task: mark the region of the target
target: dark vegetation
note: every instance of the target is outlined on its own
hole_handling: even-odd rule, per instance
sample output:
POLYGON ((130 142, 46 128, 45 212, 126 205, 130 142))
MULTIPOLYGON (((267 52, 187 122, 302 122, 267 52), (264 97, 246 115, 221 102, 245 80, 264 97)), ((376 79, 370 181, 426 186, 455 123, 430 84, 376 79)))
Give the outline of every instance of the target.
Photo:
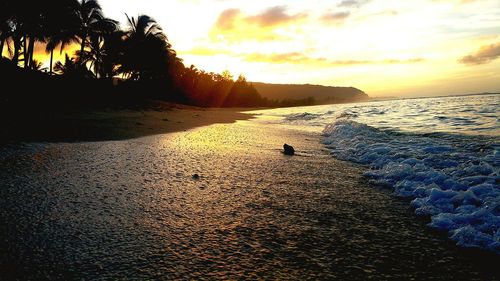
POLYGON ((0 62, 2 88, 8 85, 18 85, 15 91, 2 90, 0 97, 0 107, 18 107, 18 103, 59 107, 67 104, 83 106, 112 105, 126 103, 135 104, 145 100, 154 99, 199 106, 218 107, 267 107, 312 105, 317 103, 311 91, 309 96, 278 98, 270 98, 261 95, 254 85, 241 76, 236 79, 227 71, 220 74, 199 70, 194 66, 186 67, 170 44, 166 35, 156 21, 147 15, 128 17, 127 27, 121 30, 117 21, 105 17, 97 0, 59 0, 26 2, 10 0, 1 0, 0 5, 0 54, 8 54, 0 62), (35 49, 40 45, 44 46, 46 52, 50 57, 50 66, 44 69, 42 63, 36 60, 35 49), (62 53, 70 46, 79 46, 73 57, 66 55, 65 61, 54 61, 54 52, 62 53))

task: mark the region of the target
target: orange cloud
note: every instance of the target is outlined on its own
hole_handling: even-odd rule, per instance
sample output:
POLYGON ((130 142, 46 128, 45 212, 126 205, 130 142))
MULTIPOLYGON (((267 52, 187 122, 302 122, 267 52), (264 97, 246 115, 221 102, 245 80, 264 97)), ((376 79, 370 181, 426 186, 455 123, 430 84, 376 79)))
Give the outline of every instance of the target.
POLYGON ((407 64, 420 63, 426 61, 425 59, 420 57, 405 59, 392 59, 370 60, 334 60, 323 57, 318 57, 310 56, 298 51, 282 53, 266 53, 254 52, 248 53, 231 51, 227 49, 218 49, 202 47, 198 47, 185 52, 186 55, 203 56, 212 57, 212 56, 223 55, 235 58, 238 58, 248 62, 282 64, 295 64, 325 66, 345 66, 352 65, 375 64, 407 64))
POLYGON ((289 63, 294 64, 305 64, 318 63, 322 63, 328 61, 324 58, 314 58, 306 56, 298 52, 292 52, 288 53, 278 53, 270 54, 254 53, 245 55, 244 58, 246 61, 253 62, 267 62, 279 64, 289 63))
POLYGON ((500 42, 497 43, 484 46, 483 46, 474 54, 469 55, 465 56, 459 60, 459 62, 468 65, 474 65, 485 64, 490 62, 500 57, 500 42))
POLYGON ((424 62, 426 60, 422 58, 398 59, 368 60, 330 60, 326 58, 322 57, 310 57, 299 52, 292 52, 288 53, 279 53, 267 54, 255 53, 243 55, 245 60, 251 62, 265 62, 279 64, 312 64, 326 66, 346 66, 351 65, 374 64, 408 64, 424 62))

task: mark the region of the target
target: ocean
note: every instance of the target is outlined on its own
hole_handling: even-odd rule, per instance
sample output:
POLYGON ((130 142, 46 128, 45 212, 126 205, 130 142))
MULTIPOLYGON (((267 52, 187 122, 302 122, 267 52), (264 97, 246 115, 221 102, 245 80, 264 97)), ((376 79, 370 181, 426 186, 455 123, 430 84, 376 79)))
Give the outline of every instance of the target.
POLYGON ((334 158, 359 164, 365 168, 364 175, 375 186, 386 186, 392 188, 395 196, 409 198, 416 215, 432 218, 428 226, 448 232, 450 238, 459 246, 481 248, 500 254, 500 95, 496 95, 482 95, 395 100, 309 107, 301 107, 256 111, 262 122, 278 124, 297 130, 320 132, 322 137, 321 141, 334 158))

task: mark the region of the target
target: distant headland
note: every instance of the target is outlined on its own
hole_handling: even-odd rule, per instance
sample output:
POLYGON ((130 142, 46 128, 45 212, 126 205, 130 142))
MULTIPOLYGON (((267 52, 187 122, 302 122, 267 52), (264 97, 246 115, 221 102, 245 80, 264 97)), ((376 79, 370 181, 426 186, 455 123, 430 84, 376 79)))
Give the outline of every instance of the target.
POLYGON ((307 84, 273 84, 257 82, 253 82, 252 84, 262 97, 271 100, 280 100, 285 103, 287 102, 310 100, 309 104, 315 104, 313 105, 355 102, 368 100, 371 98, 363 91, 353 87, 345 87, 327 86, 307 84))

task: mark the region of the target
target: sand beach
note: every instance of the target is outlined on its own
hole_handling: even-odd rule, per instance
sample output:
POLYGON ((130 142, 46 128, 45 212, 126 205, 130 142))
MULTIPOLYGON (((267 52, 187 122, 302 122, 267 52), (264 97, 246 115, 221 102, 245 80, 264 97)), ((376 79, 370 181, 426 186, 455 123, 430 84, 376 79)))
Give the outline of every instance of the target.
POLYGON ((319 141, 320 135, 260 122, 258 113, 250 120, 250 115, 229 110, 174 109, 165 113, 130 112, 129 125, 139 122, 145 127, 156 124, 176 124, 162 133, 143 137, 110 141, 78 142, 27 142, 3 146, 0 150, 0 206, 0 232, 2 280, 21 279, 85 279, 89 280, 130 279, 188 280, 193 279, 268 279, 295 280, 299 279, 386 280, 498 280, 498 269, 493 267, 498 256, 459 248, 443 234, 426 227, 427 221, 416 219, 406 200, 395 198, 389 189, 370 187, 358 165, 334 159, 319 141), (297 153, 292 157, 283 155, 281 151, 284 142, 294 145, 297 153))

